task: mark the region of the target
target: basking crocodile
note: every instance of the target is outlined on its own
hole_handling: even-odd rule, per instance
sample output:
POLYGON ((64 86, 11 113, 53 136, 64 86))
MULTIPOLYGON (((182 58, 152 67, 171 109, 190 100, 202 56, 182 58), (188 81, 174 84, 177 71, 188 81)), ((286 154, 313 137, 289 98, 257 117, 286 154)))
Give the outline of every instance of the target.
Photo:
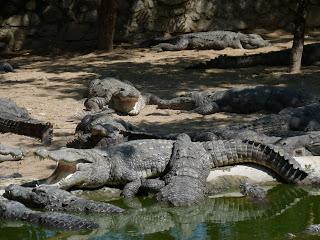
MULTIPOLYGON (((160 177, 158 183, 166 173, 173 152, 173 148, 175 141, 169 140, 136 140, 116 145, 104 150, 98 149, 78 149, 64 148, 54 151, 44 151, 37 153, 41 156, 50 158, 59 162, 57 168, 49 178, 38 182, 39 183, 52 184, 63 189, 68 189, 72 187, 79 188, 98 188, 104 186, 123 186, 123 192, 124 196, 130 197, 135 195, 139 190, 141 186, 144 189, 155 189, 154 179, 160 177)), ((219 141, 197 142, 187 152, 192 152, 192 148, 198 147, 204 155, 210 159, 210 168, 237 164, 242 163, 254 163, 267 168, 276 173, 284 182, 306 184, 308 183, 317 184, 318 179, 314 176, 310 176, 300 168, 300 165, 291 157, 285 154, 280 150, 271 146, 249 141, 233 140, 235 141, 219 141)), ((189 166, 192 172, 192 164, 187 163, 186 166, 189 166)), ((201 179, 204 176, 196 176, 201 179)), ((185 186, 175 186, 178 187, 185 188, 185 186)), ((203 163, 200 160, 199 165, 203 163)))
POLYGON ((265 111, 276 113, 287 107, 297 107, 302 106, 311 101, 311 97, 307 96, 296 90, 285 87, 269 86, 265 86, 260 86, 238 89, 232 89, 210 93, 206 92, 194 92, 189 95, 175 98, 169 100, 165 100, 153 95, 150 95, 149 104, 155 104, 161 109, 166 108, 180 110, 191 110, 204 115, 219 112, 229 112, 246 114, 264 110, 265 111))
POLYGON ((68 143, 66 147, 83 149, 97 147, 105 147, 120 143, 124 141, 138 139, 142 138, 144 139, 159 138, 163 137, 154 134, 139 130, 139 129, 128 122, 118 118, 113 117, 111 114, 100 112, 86 115, 77 126, 75 132, 76 136, 75 139, 68 143))
POLYGON ((14 102, 4 98, 0 98, 0 133, 12 132, 17 134, 24 135, 41 139, 44 144, 50 144, 52 140, 53 128, 52 124, 48 122, 47 123, 31 118, 25 108, 18 107, 14 102))
POLYGON ((7 62, 0 62, 0 72, 13 72, 15 71, 13 67, 7 62))
MULTIPOLYGON (((204 63, 196 64, 188 68, 203 68, 201 69, 208 68, 241 68, 252 67, 261 65, 266 66, 288 66, 290 61, 291 49, 284 49, 286 50, 275 51, 250 55, 240 56, 230 56, 222 55, 218 57, 204 63)), ((303 54, 302 59, 302 65, 311 65, 320 61, 320 43, 315 43, 313 44, 309 44, 304 46, 303 54)))
POLYGON ((96 202, 91 200, 87 200, 76 196, 66 191, 57 188, 53 186, 46 186, 44 185, 33 188, 24 187, 17 185, 9 185, 5 190, 4 196, 8 199, 18 201, 22 203, 28 207, 35 208, 43 208, 50 211, 76 212, 93 213, 120 213, 124 211, 124 210, 111 204, 100 202, 96 202))
POLYGON ((86 100, 84 104, 87 110, 91 110, 95 111, 106 108, 107 106, 119 112, 124 113, 130 115, 138 115, 145 106, 147 102, 147 97, 143 96, 131 83, 127 82, 123 82, 115 78, 107 77, 107 78, 91 80, 88 91, 89 93, 88 99, 86 100))
POLYGON ((190 137, 185 134, 180 134, 174 144, 171 159, 167 167, 167 173, 163 178, 165 182, 165 187, 162 187, 157 195, 157 200, 176 206, 186 206, 200 201, 204 199, 206 191, 206 180, 208 175, 209 175, 212 164, 210 156, 206 151, 206 150, 203 146, 191 141, 190 137))
POLYGON ((5 161, 14 161, 21 160, 24 156, 25 152, 23 149, 19 148, 15 148, 11 147, 1 144, 0 145, 0 162, 5 161))
POLYGON ((142 44, 145 45, 154 46, 153 49, 160 51, 178 51, 188 49, 208 49, 221 50, 229 47, 237 49, 253 49, 263 47, 270 46, 270 43, 262 38, 260 35, 254 34, 246 34, 228 31, 211 31, 207 32, 201 32, 184 34, 167 38, 158 38, 148 41, 142 44))
POLYGON ((239 185, 240 191, 240 193, 255 201, 259 201, 266 200, 266 198, 267 192, 263 189, 260 187, 254 184, 251 184, 246 182, 239 185))
POLYGON ((8 200, 0 196, 0 219, 11 220, 19 220, 28 222, 33 224, 37 224, 45 227, 58 229, 69 230, 86 230, 98 228, 98 224, 84 218, 72 215, 62 213, 52 212, 49 213, 45 212, 41 212, 32 210, 26 207, 22 204, 16 201, 8 200))

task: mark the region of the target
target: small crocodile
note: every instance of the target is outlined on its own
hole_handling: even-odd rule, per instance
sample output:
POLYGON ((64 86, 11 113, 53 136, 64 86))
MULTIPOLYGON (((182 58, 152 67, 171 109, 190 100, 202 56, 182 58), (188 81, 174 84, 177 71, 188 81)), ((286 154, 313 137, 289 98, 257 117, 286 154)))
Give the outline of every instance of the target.
POLYGON ((33 224, 37 224, 48 228, 52 228, 62 230, 85 230, 94 229, 99 227, 99 225, 91 221, 81 217, 67 214, 63 213, 51 212, 50 213, 37 211, 32 210, 28 208, 21 203, 16 201, 13 201, 0 197, 0 219, 11 220, 19 220, 28 222, 33 224))
POLYGON ((146 97, 141 94, 131 83, 127 82, 123 82, 115 78, 107 77, 107 78, 91 80, 88 90, 89 94, 88 98, 84 104, 87 110, 91 110, 96 111, 106 108, 107 106, 117 111, 118 112, 130 115, 138 115, 145 106, 147 102, 146 97))
POLYGON ((299 91, 285 87, 271 86, 266 86, 262 85, 262 86, 251 87, 239 89, 230 89, 222 91, 217 91, 212 93, 202 92, 194 92, 189 95, 175 98, 169 100, 165 100, 153 95, 150 95, 149 104, 155 104, 161 109, 166 108, 180 110, 193 110, 193 111, 204 115, 219 112, 229 112, 246 114, 264 110, 265 111, 276 113, 287 107, 299 107, 311 102, 311 96, 308 96, 299 91))
MULTIPOLYGON (((149 140, 136 140, 112 146, 107 149, 78 149, 64 148, 54 151, 44 151, 37 153, 41 156, 50 158, 59 162, 53 174, 47 179, 42 180, 37 183, 52 184, 62 189, 79 188, 98 188, 104 186, 123 186, 123 196, 128 197, 134 196, 139 191, 140 187, 154 191, 154 180, 161 181, 168 169, 173 151, 175 141, 171 140, 160 140, 153 139, 149 140)), ((243 163, 254 163, 267 168, 276 173, 284 182, 306 184, 318 184, 318 178, 308 175, 293 158, 284 153, 279 149, 272 146, 258 143, 251 141, 243 141, 239 140, 227 141, 218 140, 218 141, 199 142, 189 145, 192 146, 187 152, 192 153, 192 148, 195 147, 199 148, 204 155, 210 159, 210 168, 212 168, 243 163)), ((188 163, 185 165, 189 167, 192 173, 192 164, 188 163)), ((178 185, 177 187, 185 188, 185 186, 178 185)), ((190 204, 191 200, 185 202, 190 204)), ((205 176, 198 176, 199 179, 205 176)))
MULTIPOLYGON (((220 68, 224 69, 231 68, 244 68, 257 66, 261 65, 266 66, 288 66, 290 61, 291 49, 284 49, 286 50, 275 51, 250 55, 240 56, 230 56, 222 55, 215 58, 204 63, 196 64, 187 68, 197 69, 214 68, 220 68)), ((313 44, 309 44, 304 46, 302 58, 302 65, 311 65, 320 62, 320 43, 315 43, 313 44)))
POLYGON ((31 118, 25 108, 19 107, 12 101, 4 98, 0 98, 0 133, 12 132, 17 134, 24 135, 41 139, 44 144, 50 144, 52 140, 53 131, 53 127, 51 123, 47 122, 46 123, 35 119, 31 118))
POLYGON ((221 50, 229 47, 237 49, 253 49, 263 47, 270 46, 270 43, 262 38, 260 35, 254 34, 245 34, 237 32, 225 31, 211 31, 207 32, 201 32, 184 34, 167 38, 158 38, 144 42, 141 46, 153 46, 152 49, 159 51, 178 51, 188 49, 208 49, 221 50))
POLYGON ((255 184, 251 184, 246 182, 247 183, 241 183, 239 186, 241 194, 242 194, 255 201, 262 201, 266 200, 266 198, 267 192, 263 189, 255 184))
POLYGON ((23 149, 19 148, 15 148, 11 147, 1 144, 0 145, 0 162, 7 161, 15 161, 20 160, 24 157, 25 153, 25 152, 23 149))
POLYGON ((102 214, 109 213, 120 213, 124 211, 124 210, 111 204, 89 200, 83 199, 76 196, 66 191, 56 188, 58 187, 42 185, 34 188, 23 187, 18 185, 9 185, 5 190, 5 192, 3 196, 10 200, 18 201, 22 203, 28 207, 35 208, 43 208, 50 211, 76 212, 93 213, 98 213, 102 214))

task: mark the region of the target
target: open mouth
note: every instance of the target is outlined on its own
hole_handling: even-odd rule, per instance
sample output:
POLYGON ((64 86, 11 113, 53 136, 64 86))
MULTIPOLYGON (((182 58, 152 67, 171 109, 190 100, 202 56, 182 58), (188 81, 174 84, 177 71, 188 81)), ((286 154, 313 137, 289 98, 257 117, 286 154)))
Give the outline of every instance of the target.
POLYGON ((65 179, 69 177, 74 174, 77 170, 76 164, 67 162, 65 161, 58 161, 56 167, 54 171, 48 178, 44 179, 45 183, 48 184, 54 184, 58 182, 63 179, 65 179))

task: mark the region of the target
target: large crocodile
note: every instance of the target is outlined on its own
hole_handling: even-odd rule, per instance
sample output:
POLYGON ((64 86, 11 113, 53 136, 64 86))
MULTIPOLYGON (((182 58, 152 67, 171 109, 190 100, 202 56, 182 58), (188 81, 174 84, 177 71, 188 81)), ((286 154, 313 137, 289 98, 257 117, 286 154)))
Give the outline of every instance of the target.
MULTIPOLYGON (((236 68, 241 68, 252 67, 261 65, 266 66, 288 66, 290 62, 291 49, 284 49, 286 50, 275 51, 250 55, 240 56, 230 56, 222 55, 215 58, 204 63, 196 64, 188 68, 190 68, 236 68)), ((303 54, 302 59, 302 65, 311 65, 316 63, 320 61, 320 43, 315 43, 313 44, 309 44, 304 46, 303 54)))
MULTIPOLYGON (((138 192, 140 188, 154 190, 154 178, 161 178, 156 181, 161 181, 163 176, 166 174, 172 154, 175 141, 169 140, 155 140, 136 140, 116 145, 104 150, 98 149, 79 149, 63 148, 59 150, 51 151, 43 151, 38 154, 44 157, 48 157, 59 162, 57 168, 49 178, 38 182, 39 183, 52 184, 63 189, 68 189, 72 187, 81 188, 96 188, 104 186, 123 186, 123 193, 125 197, 133 196, 138 192)), ((300 165, 291 157, 285 154, 280 150, 271 146, 249 141, 242 141, 238 140, 230 141, 220 141, 196 142, 194 146, 200 149, 204 148, 202 157, 208 157, 210 160, 210 168, 243 163, 254 163, 270 169, 278 175, 284 182, 305 184, 308 183, 317 184, 318 180, 315 176, 310 176, 300 168, 300 165)), ((192 164, 187 163, 186 165, 192 170, 192 164)), ((204 176, 197 176, 198 179, 204 176)), ((192 149, 187 151, 192 153, 192 149)), ((198 164, 203 164, 200 160, 198 164)), ((174 186, 184 188, 184 186, 174 186)))
POLYGON ((109 213, 120 213, 124 211, 124 210, 111 204, 89 200, 77 197, 70 193, 66 191, 57 188, 53 186, 46 186, 44 185, 33 188, 24 187, 17 185, 9 185, 5 190, 4 196, 8 199, 18 201, 22 203, 28 207, 35 208, 43 208, 50 211, 76 212, 93 213, 98 213, 102 214, 109 213))
POLYGON ((48 144, 52 142, 53 127, 51 123, 47 122, 46 123, 32 118, 30 116, 25 108, 19 107, 12 101, 4 98, 0 98, 0 133, 12 132, 13 133, 24 135, 41 139, 44 144, 48 144))
POLYGON ((165 100, 153 95, 150 95, 149 104, 155 104, 161 109, 166 108, 180 110, 191 110, 204 115, 219 112, 229 112, 246 114, 264 110, 265 111, 276 113, 287 107, 295 107, 302 106, 311 101, 311 97, 297 90, 286 87, 270 86, 265 86, 260 86, 238 89, 230 89, 222 91, 218 91, 210 93, 206 92, 194 92, 189 95, 175 98, 169 100, 165 100))
POLYGON ((211 31, 207 32, 201 32, 184 34, 167 38, 157 38, 143 43, 143 45, 147 45, 151 46, 156 45, 152 48, 159 51, 178 51, 188 49, 208 49, 221 50, 229 47, 237 49, 253 49, 263 47, 270 46, 270 43, 262 38, 260 35, 254 34, 245 34, 237 32, 225 31, 211 31))
POLYGON ((84 218, 72 215, 62 213, 52 212, 49 213, 45 212, 35 211, 28 208, 21 203, 16 201, 13 201, 0 197, 0 219, 25 221, 34 224, 42 225, 42 226, 50 228, 69 230, 86 230, 91 229, 98 228, 98 224, 84 218))
POLYGON ((128 82, 124 82, 114 78, 108 77, 105 78, 92 80, 89 85, 88 92, 89 94, 87 99, 84 104, 87 110, 91 110, 95 111, 106 108, 107 106, 119 112, 124 113, 130 115, 138 115, 145 106, 147 102, 146 97, 141 94, 132 84, 128 82))
POLYGON ((1 144, 0 145, 0 162, 5 161, 15 161, 20 160, 24 157, 25 153, 25 152, 23 149, 19 148, 15 148, 11 147, 1 144))

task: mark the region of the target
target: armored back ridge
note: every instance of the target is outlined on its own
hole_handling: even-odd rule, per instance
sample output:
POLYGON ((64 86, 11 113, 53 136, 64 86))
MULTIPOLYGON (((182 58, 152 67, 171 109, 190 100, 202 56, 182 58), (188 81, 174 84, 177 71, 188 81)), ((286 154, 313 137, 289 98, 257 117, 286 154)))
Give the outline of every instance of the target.
POLYGON ((42 142, 46 144, 50 144, 52 140, 53 131, 53 127, 51 123, 47 122, 47 123, 31 118, 28 113, 26 109, 19 107, 13 102, 6 99, 0 98, 0 132, 4 133, 9 132, 15 133, 17 134, 24 135, 41 139, 42 142))
POLYGON ((186 96, 179 97, 168 100, 165 100, 153 95, 150 96, 150 104, 158 105, 158 108, 165 109, 165 108, 181 110, 191 110, 200 114, 205 115, 220 112, 229 112, 245 114, 260 111, 267 111, 276 113, 287 107, 297 107, 305 105, 305 104, 313 101, 312 97, 297 90, 284 87, 268 86, 261 85, 261 86, 243 88, 241 89, 231 89, 209 93, 205 92, 194 92, 186 96))
POLYGON ((168 38, 159 38, 148 41, 148 45, 155 45, 152 49, 159 51, 178 51, 188 49, 208 49, 221 50, 230 47, 230 48, 241 49, 245 48, 247 49, 251 49, 268 46, 270 45, 270 43, 257 34, 247 34, 239 33, 228 31, 210 31, 208 32, 201 32, 184 34, 168 38))

